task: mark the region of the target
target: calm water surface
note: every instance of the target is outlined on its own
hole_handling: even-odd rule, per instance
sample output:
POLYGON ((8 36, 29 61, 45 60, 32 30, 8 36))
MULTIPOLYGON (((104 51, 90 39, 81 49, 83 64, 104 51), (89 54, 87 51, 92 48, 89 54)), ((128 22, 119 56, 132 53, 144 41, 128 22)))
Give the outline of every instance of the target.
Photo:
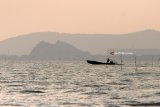
POLYGON ((127 66, 123 67, 122 72, 120 66, 100 66, 90 65, 83 61, 78 62, 74 61, 4 61, 0 61, 0 106, 3 107, 64 107, 62 106, 69 107, 135 107, 133 106, 140 107, 153 107, 155 106, 160 107, 160 67, 138 67, 136 71, 134 66, 127 66))

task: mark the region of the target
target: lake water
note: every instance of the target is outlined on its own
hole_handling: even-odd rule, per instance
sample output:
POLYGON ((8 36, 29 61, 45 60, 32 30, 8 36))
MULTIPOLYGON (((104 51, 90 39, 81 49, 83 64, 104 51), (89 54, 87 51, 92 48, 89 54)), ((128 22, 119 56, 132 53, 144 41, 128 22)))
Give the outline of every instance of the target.
POLYGON ((0 106, 3 107, 64 107, 125 107, 130 107, 134 106, 145 107, 149 107, 160 106, 160 67, 157 66, 139 67, 138 66, 137 71, 133 65, 123 66, 122 72, 120 66, 93 65, 88 64, 84 61, 23 61, 0 61, 0 106))

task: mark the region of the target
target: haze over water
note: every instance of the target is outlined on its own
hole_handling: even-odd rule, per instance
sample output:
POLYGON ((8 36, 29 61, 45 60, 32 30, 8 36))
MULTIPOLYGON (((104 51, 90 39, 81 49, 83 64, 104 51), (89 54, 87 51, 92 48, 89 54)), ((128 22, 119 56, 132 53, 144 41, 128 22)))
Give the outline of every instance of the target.
MULTIPOLYGON (((149 52, 148 56, 143 58, 154 61, 155 59, 159 61, 160 32, 160 5, 160 0, 1 0, 0 3, 0 80, 0 106, 3 107, 116 107, 151 106, 149 107, 160 106, 160 65, 151 65, 152 62, 143 62, 136 68, 133 63, 128 63, 123 66, 121 71, 121 66, 100 66, 87 64, 85 60, 91 59, 90 56, 94 59, 99 55, 107 55, 107 49, 131 49, 133 51, 140 49, 145 53, 149 52), (82 61, 64 61, 64 59, 73 58, 72 60, 78 59, 78 55, 82 61), (154 52, 146 49, 155 49, 154 52), (92 56, 89 52, 97 55, 92 56), (40 42, 42 41, 46 41, 48 43, 40 42), (51 61, 42 61, 48 59, 51 61), (34 48, 39 45, 41 47, 34 48), (61 59, 59 60, 54 60, 52 59, 61 59), (41 43, 41 45, 36 44, 41 43)), ((137 57, 137 63, 140 57, 136 53, 137 57)))
POLYGON ((83 61, 0 61, 0 99, 0 106, 5 107, 57 107, 61 106, 70 107, 116 107, 149 106, 160 106, 160 69, 158 66, 154 66, 146 65, 149 67, 139 67, 136 71, 133 64, 124 66, 122 72, 119 66, 98 66, 90 65, 83 61))

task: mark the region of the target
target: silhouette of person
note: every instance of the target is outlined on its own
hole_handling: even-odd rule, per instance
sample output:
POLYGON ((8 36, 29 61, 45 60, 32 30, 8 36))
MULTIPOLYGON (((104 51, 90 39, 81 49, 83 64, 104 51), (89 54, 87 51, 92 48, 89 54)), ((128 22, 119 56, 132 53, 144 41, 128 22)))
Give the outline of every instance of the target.
POLYGON ((109 57, 108 59, 107 57, 107 63, 111 62, 110 61, 109 57))

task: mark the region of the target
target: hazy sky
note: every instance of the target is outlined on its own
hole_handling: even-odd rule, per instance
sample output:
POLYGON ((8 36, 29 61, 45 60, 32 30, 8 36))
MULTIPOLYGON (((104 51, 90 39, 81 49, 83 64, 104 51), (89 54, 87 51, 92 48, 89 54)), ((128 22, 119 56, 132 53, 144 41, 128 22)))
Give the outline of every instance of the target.
POLYGON ((60 32, 73 33, 110 33, 114 34, 125 33, 142 30, 147 29, 151 29, 160 30, 160 0, 0 0, 0 40, 2 40, 9 37, 27 33, 35 32, 50 31, 60 32))

